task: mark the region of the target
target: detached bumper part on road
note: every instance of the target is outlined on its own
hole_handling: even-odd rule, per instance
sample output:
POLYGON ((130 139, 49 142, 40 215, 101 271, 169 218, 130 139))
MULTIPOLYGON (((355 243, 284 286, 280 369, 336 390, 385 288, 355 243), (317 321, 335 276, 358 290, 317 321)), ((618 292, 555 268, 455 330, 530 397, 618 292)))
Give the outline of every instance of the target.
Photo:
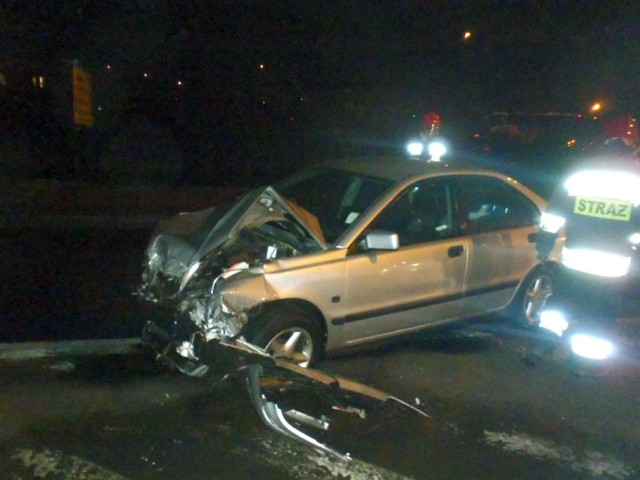
MULTIPOLYGON (((270 428, 281 434, 310 445, 322 451, 335 455, 343 460, 350 460, 349 455, 343 455, 319 442, 294 426, 286 420, 285 414, 276 403, 267 400, 261 389, 261 376, 264 368, 258 363, 251 363, 246 368, 248 390, 253 404, 261 420, 270 428)), ((178 353, 179 346, 170 335, 152 322, 147 322, 143 331, 142 343, 152 349, 157 355, 158 360, 190 376, 197 377, 202 377, 209 371, 209 367, 205 364, 190 360, 178 353)), ((305 424, 322 425, 324 430, 328 429, 329 425, 324 419, 316 419, 303 413, 306 418, 314 420, 305 424)))
MULTIPOLYGON (((268 401, 266 397, 262 393, 260 386, 261 382, 262 366, 253 364, 248 366, 247 377, 247 381, 252 402, 261 420, 270 428, 275 431, 293 439, 306 443, 322 451, 333 454, 343 460, 350 460, 351 458, 348 453, 343 455, 318 441, 309 435, 297 428, 288 421, 286 417, 287 412, 284 412, 276 403, 268 401)), ((312 421, 305 421, 306 424, 325 430, 329 428, 329 424, 327 420, 323 418, 319 419, 303 414, 307 418, 312 421)))
POLYGON ((288 437, 302 442, 320 451, 334 455, 344 461, 351 459, 350 455, 341 453, 315 438, 316 434, 323 435, 327 432, 336 416, 346 416, 355 420, 360 428, 366 419, 366 409, 381 405, 398 408, 412 415, 418 414, 418 418, 430 418, 427 414, 406 402, 379 390, 342 377, 303 367, 287 361, 269 356, 263 349, 239 339, 203 342, 200 346, 196 341, 189 344, 198 351, 185 352, 186 356, 180 355, 181 344, 153 322, 148 322, 143 330, 142 343, 156 353, 158 360, 192 377, 202 377, 212 369, 227 376, 236 373, 245 375, 249 395, 259 417, 271 429, 288 437))

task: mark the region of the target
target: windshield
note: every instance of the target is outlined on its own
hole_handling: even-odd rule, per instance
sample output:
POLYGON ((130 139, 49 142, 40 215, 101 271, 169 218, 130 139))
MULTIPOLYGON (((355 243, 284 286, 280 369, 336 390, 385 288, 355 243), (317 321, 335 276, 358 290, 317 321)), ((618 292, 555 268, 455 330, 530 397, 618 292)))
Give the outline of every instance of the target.
POLYGON ((392 185, 391 181, 337 169, 321 168, 315 168, 301 173, 284 181, 275 188, 284 197, 295 202, 317 217, 327 243, 334 243, 345 230, 385 191, 392 185))

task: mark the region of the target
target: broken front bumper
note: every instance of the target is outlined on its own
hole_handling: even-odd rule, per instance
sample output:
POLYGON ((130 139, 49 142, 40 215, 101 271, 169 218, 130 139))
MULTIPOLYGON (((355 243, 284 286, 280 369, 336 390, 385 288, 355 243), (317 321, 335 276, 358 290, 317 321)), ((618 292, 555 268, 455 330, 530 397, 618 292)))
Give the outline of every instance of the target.
POLYGON ((190 376, 200 377, 207 373, 209 367, 201 362, 190 359, 183 356, 178 353, 179 344, 175 339, 164 330, 152 322, 147 322, 142 332, 141 343, 152 350, 155 354, 157 360, 190 376))

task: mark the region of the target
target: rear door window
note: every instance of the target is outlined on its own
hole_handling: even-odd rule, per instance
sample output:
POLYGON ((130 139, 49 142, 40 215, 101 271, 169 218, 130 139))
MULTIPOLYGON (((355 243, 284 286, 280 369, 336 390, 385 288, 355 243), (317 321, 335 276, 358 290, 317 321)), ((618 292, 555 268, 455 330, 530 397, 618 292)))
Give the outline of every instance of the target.
POLYGON ((457 178, 457 190, 459 205, 459 218, 464 234, 473 234, 537 224, 539 220, 540 213, 536 205, 518 190, 499 178, 481 175, 462 175, 457 178))

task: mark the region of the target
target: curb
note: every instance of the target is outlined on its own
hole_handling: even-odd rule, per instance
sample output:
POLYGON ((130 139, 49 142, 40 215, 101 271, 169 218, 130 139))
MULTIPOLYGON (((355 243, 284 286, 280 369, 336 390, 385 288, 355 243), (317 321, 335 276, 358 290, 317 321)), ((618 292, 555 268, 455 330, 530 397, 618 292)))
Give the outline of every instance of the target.
POLYGON ((137 352, 142 346, 140 338, 127 338, 124 339, 84 340, 52 342, 40 342, 9 344, 0 344, 0 360, 26 360, 38 358, 68 355, 114 355, 129 354, 137 352))
POLYGON ((0 218, 0 229, 9 228, 48 228, 52 229, 95 228, 113 230, 127 230, 145 228, 151 229, 163 217, 159 215, 143 215, 121 216, 92 215, 5 215, 0 218))

